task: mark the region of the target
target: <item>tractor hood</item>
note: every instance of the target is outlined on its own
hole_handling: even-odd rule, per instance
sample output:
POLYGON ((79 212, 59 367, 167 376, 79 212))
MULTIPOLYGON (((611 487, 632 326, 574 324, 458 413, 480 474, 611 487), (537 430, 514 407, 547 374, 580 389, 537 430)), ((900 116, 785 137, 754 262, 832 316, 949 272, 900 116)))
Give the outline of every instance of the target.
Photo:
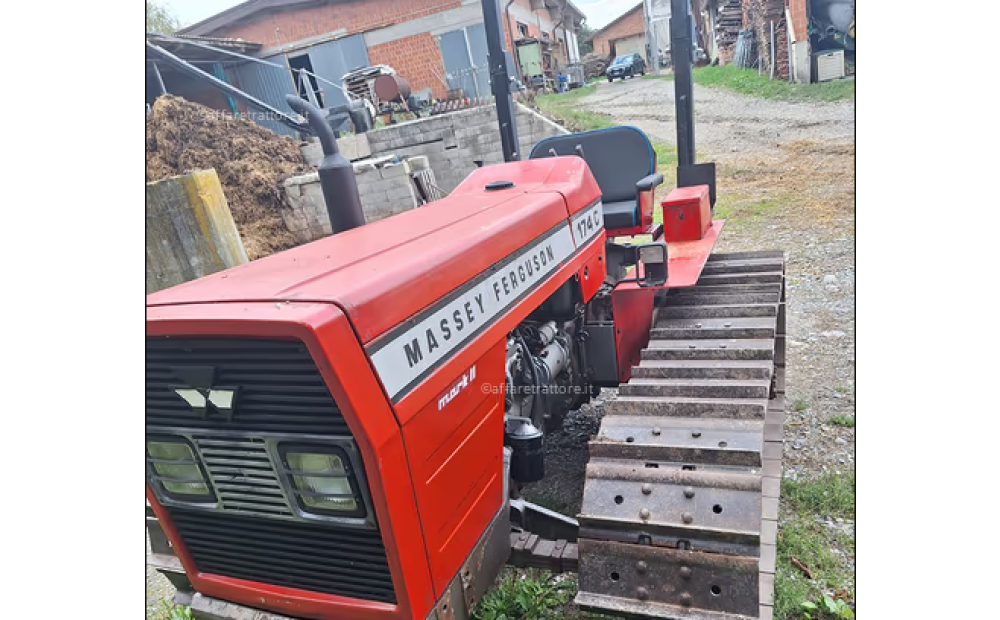
POLYGON ((196 304, 273 301, 322 302, 336 304, 347 314, 364 344, 443 297, 467 281, 600 199, 600 190, 584 161, 576 157, 556 157, 492 166, 476 170, 446 198, 387 219, 382 220, 149 295, 146 302, 149 307, 196 304), (496 181, 510 181, 514 186, 502 189, 487 189, 487 185, 506 186, 496 181))

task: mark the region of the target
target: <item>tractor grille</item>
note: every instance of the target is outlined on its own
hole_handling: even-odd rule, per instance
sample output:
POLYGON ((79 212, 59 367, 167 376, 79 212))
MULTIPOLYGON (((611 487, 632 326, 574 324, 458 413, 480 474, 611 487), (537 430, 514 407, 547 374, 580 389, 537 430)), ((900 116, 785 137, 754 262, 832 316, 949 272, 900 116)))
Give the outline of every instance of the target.
POLYGON ((309 436, 309 442, 325 437, 351 438, 350 431, 305 344, 295 341, 240 339, 146 338, 146 429, 149 434, 169 434, 181 431, 194 442, 220 503, 214 510, 165 505, 199 571, 262 583, 367 600, 395 603, 395 594, 379 529, 302 521, 292 510, 265 443, 271 437, 309 436), (206 366, 214 368, 213 385, 239 389, 239 395, 230 420, 216 411, 200 416, 173 389, 187 385, 175 372, 176 368, 206 366))
POLYGON ((275 472, 262 439, 249 437, 241 438, 195 435, 194 439, 220 499, 225 510, 279 516, 292 516, 284 492, 275 472))
POLYGON ((301 522, 243 517, 231 514, 170 507, 169 511, 181 537, 199 570, 269 584, 323 593, 392 603, 396 601, 381 535, 375 531, 352 529, 341 529, 301 522))
POLYGON ((350 431, 305 345, 300 342, 265 340, 148 338, 146 342, 146 426, 253 432, 350 436, 350 431), (172 386, 184 385, 171 368, 185 366, 213 366, 216 385, 241 386, 236 415, 231 422, 212 416, 198 416, 187 403, 173 392, 172 386))

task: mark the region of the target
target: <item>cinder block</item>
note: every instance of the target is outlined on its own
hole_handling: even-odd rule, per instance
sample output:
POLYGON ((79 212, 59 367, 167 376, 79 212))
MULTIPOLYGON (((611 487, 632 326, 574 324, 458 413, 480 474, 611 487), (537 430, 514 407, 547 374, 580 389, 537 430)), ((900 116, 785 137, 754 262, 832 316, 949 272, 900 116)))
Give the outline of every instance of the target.
POLYGON ((406 176, 406 170, 404 165, 400 164, 392 164, 384 166, 380 169, 381 179, 388 179, 406 176))
POLYGON ((415 201, 416 203, 414 192, 411 186, 406 186, 404 187, 398 187, 387 191, 386 194, 388 201, 394 204, 400 202, 410 206, 415 206, 415 201))

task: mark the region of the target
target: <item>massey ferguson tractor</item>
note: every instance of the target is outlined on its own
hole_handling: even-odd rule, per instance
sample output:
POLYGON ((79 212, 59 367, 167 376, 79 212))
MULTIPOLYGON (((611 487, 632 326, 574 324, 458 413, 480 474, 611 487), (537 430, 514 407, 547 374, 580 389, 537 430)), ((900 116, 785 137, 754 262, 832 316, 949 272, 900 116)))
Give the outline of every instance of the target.
MULTIPOLYGON (((335 235, 153 294, 147 298, 145 453, 152 564, 170 577, 197 618, 242 619, 448 620, 468 618, 505 563, 579 573, 576 603, 585 610, 639 618, 731 619, 771 617, 784 387, 784 261, 782 252, 712 254, 725 222, 713 219, 714 166, 694 163, 689 28, 680 19, 673 46, 678 113, 679 185, 659 204, 663 224, 655 223, 653 192, 662 181, 647 137, 631 127, 556 136, 536 144, 527 159, 477 169, 446 198, 366 226, 352 174, 319 110, 296 98, 292 106, 309 119, 328 153, 319 172, 335 235), (563 516, 524 500, 521 486, 545 478, 545 437, 603 388, 618 388, 606 402, 599 432, 591 441, 580 515, 563 516), (647 243, 623 242, 647 234, 647 243)), ((505 151, 517 142, 512 125, 500 104, 505 151)), ((686 15, 686 0, 674 0, 676 15, 686 15)))

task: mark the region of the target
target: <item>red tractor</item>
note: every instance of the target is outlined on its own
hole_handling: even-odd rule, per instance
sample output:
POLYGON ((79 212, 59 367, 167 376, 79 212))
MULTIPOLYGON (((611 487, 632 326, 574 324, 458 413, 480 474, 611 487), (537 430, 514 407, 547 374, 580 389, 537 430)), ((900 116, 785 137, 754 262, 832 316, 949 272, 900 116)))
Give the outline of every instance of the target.
MULTIPOLYGON (((538 144, 528 160, 477 169, 444 200, 365 226, 351 175, 320 174, 336 235, 160 292, 147 298, 146 460, 152 563, 169 575, 198 618, 467 619, 505 563, 579 572, 578 605, 603 613, 658 618, 769 618, 773 581, 784 363, 784 264, 781 252, 711 254, 724 222, 710 220, 715 177, 690 164, 678 176, 689 181, 662 201, 663 225, 653 225, 653 190, 662 180, 647 138, 632 127, 554 137, 538 144), (619 388, 590 447, 582 509, 574 520, 526 502, 519 486, 544 478, 545 435, 604 386, 619 388), (649 233, 648 244, 618 244, 613 238, 649 233)), ((335 169, 336 144, 318 114, 311 114, 330 156, 325 172, 335 169)))

